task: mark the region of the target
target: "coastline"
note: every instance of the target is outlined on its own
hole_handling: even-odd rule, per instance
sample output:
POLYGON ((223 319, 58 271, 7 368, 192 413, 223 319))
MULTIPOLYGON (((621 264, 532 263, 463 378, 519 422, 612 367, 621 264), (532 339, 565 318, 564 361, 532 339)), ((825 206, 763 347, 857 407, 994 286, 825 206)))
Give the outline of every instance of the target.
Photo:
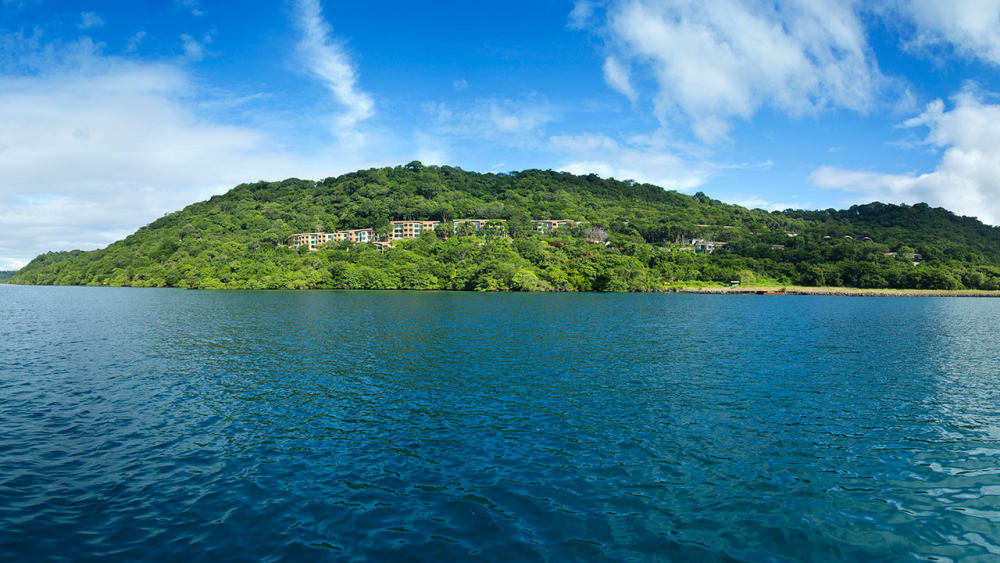
POLYGON ((667 292, 724 295, 809 295, 832 296, 875 297, 1000 297, 1000 291, 982 290, 932 290, 910 289, 867 289, 843 287, 774 286, 765 286, 727 287, 718 286, 714 287, 680 287, 667 290, 667 292))
MULTIPOLYGON (((769 286, 702 286, 682 286, 634 292, 567 291, 485 291, 446 289, 404 289, 322 288, 270 288, 262 289, 240 288, 183 288, 172 286, 163 286, 156 289, 176 289, 188 291, 336 291, 375 291, 428 292, 511 293, 590 293, 594 294, 611 293, 679 293, 713 295, 754 295, 777 296, 785 295, 814 296, 883 297, 963 297, 1000 298, 1000 290, 941 290, 869 288, 792 286, 767 285, 769 286)), ((6 280, 1 280, 0 285, 43 287, 126 287, 131 288, 136 286, 118 285, 29 284, 21 283, 11 283, 6 280)))

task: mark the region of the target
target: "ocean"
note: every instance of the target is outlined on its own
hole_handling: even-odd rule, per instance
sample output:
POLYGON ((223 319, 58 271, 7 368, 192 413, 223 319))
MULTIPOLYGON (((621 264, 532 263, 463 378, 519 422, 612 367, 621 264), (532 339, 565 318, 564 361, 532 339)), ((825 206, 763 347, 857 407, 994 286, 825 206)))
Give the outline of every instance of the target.
POLYGON ((437 292, 276 292, 0 286, 0 560, 175 559, 491 560, 848 561, 941 561, 1000 558, 1000 299, 651 294, 484 294, 437 292))

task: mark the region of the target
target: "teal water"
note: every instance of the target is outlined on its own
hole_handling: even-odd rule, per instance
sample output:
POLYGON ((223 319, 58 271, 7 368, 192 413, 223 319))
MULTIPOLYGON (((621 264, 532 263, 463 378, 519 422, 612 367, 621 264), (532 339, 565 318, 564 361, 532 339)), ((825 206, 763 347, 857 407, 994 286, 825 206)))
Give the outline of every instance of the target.
POLYGON ((0 560, 74 559, 417 560, 482 558, 487 560, 896 561, 998 560, 1000 545, 1000 299, 667 295, 577 295, 349 292, 189 292, 177 290, 0 286, 0 560))

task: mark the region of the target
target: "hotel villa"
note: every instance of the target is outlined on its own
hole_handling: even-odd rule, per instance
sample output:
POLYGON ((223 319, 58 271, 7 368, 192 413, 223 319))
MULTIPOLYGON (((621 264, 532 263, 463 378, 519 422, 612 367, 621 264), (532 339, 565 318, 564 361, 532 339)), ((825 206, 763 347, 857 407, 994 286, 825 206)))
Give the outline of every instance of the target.
MULTIPOLYGON (((330 233, 323 232, 301 233, 290 235, 290 248, 298 249, 304 246, 311 251, 317 250, 320 245, 332 241, 348 241, 354 243, 373 243, 381 250, 392 247, 390 241, 377 241, 374 229, 368 228, 334 232, 330 233)), ((438 221, 390 221, 391 229, 390 240, 398 240, 418 238, 423 231, 435 229, 442 222, 438 221)), ((451 221, 453 232, 457 233, 460 226, 466 223, 470 224, 476 234, 484 229, 491 223, 507 223, 502 219, 456 219, 451 221)), ((550 233, 562 227, 575 225, 575 221, 562 219, 556 220, 532 220, 531 222, 535 230, 542 233, 550 233)))
POLYGON ((331 233, 319 232, 294 234, 290 236, 291 241, 289 246, 295 250, 303 246, 308 246, 309 250, 316 250, 318 246, 330 241, 348 241, 354 243, 362 243, 375 241, 375 236, 374 229, 360 229, 341 231, 331 233))
POLYGON ((571 220, 532 220, 531 222, 537 232, 549 233, 560 228, 573 225, 575 222, 571 220))

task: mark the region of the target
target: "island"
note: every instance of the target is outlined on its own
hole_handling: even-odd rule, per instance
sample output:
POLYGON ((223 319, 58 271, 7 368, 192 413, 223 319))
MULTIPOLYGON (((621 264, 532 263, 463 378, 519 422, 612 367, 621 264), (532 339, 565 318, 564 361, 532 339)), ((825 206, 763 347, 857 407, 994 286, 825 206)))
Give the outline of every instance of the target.
POLYGON ((690 291, 788 294, 790 288, 856 288, 860 294, 908 290, 985 293, 1000 290, 1000 229, 926 204, 898 205, 875 202, 846 209, 764 211, 720 202, 700 193, 688 195, 649 184, 545 170, 482 174, 450 166, 426 166, 416 161, 402 166, 362 170, 318 181, 296 179, 242 184, 225 193, 169 214, 100 250, 43 253, 5 281, 14 284, 167 287, 195 289, 377 289, 515 291, 690 291))

